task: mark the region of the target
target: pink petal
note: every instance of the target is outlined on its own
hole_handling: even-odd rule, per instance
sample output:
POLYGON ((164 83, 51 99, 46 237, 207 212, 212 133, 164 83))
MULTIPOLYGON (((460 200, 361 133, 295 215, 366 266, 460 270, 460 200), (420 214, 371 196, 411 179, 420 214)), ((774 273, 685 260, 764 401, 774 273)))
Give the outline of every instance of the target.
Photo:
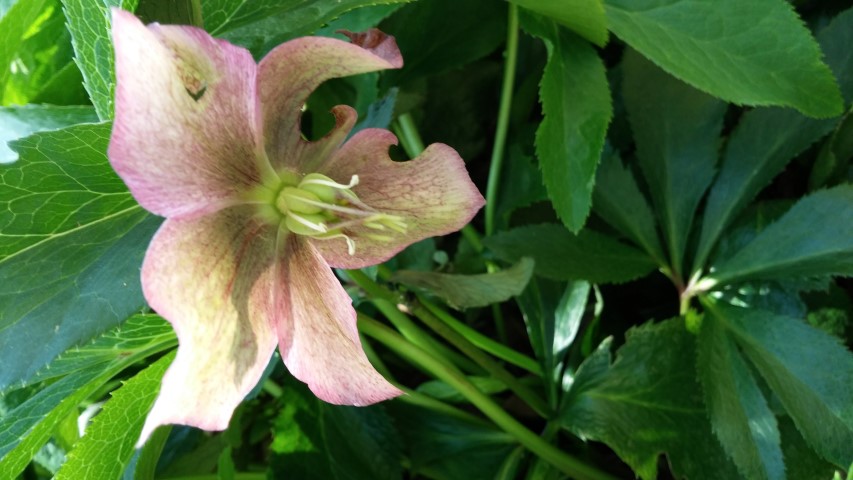
POLYGON ((310 173, 310 168, 299 168, 305 162, 312 162, 315 158, 310 155, 304 156, 302 152, 307 142, 301 138, 300 120, 301 110, 310 95, 320 84, 328 79, 402 66, 402 58, 394 40, 381 33, 375 33, 373 38, 362 41, 367 48, 332 38, 312 37, 299 38, 285 43, 272 50, 259 64, 258 90, 263 108, 263 120, 266 149, 276 170, 285 169, 310 173))
POLYGON ((270 170, 261 148, 256 90, 257 67, 248 51, 211 37, 201 29, 178 26, 144 25, 129 12, 113 9, 113 33, 116 55, 116 95, 115 118, 109 153, 111 163, 143 207, 157 214, 168 217, 192 217, 215 211, 238 202, 238 195, 260 181, 263 169, 270 170))
POLYGON ((337 268, 359 268, 383 262, 410 244, 428 237, 448 234, 465 226, 486 202, 470 179, 463 161, 454 149, 444 144, 431 144, 415 159, 405 162, 393 162, 388 155, 389 146, 396 143, 396 137, 386 130, 366 129, 353 136, 320 171, 340 183, 347 183, 353 175, 358 175, 359 183, 353 190, 362 202, 381 212, 403 217, 408 227, 406 234, 394 233, 390 241, 373 240, 363 235, 378 232, 362 227, 353 230, 356 247, 355 255, 349 255, 343 239, 314 240, 314 245, 330 265, 337 268))
POLYGON ((280 341, 279 349, 287 367, 294 376, 307 384, 317 397, 329 403, 360 406, 371 404, 400 395, 401 391, 387 382, 371 365, 363 351, 356 326, 356 316, 349 297, 329 268, 311 245, 293 234, 288 241, 287 252, 281 264, 284 280, 285 303, 288 307, 278 326, 280 341))
POLYGON ((164 377, 160 393, 145 423, 140 442, 144 442, 157 426, 167 424, 185 424, 208 430, 226 429, 233 411, 258 381, 275 349, 276 338, 270 318, 281 309, 273 300, 274 282, 273 272, 275 240, 273 230, 259 225, 246 207, 234 207, 197 219, 167 219, 155 236, 146 254, 142 269, 143 292, 152 308, 172 323, 179 340, 177 356, 164 377))

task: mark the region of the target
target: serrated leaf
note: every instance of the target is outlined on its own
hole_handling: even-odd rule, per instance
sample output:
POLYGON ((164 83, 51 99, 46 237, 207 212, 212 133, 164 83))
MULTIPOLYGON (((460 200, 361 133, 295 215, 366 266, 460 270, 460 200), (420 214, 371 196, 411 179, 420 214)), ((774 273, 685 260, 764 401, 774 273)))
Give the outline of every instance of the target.
POLYGON ((534 260, 525 257, 520 259, 516 264, 509 268, 498 272, 474 275, 463 275, 403 270, 394 273, 392 280, 408 286, 424 289, 434 294, 448 303, 452 307, 459 309, 484 306, 505 301, 512 297, 520 294, 532 276, 534 268, 534 260))
POLYGON ((816 43, 789 3, 782 0, 719 0, 711 2, 700 0, 605 0, 605 6, 610 29, 628 44, 675 76, 713 95, 737 104, 791 106, 812 117, 827 117, 838 115, 842 112, 842 98, 830 70, 821 60, 821 53, 816 43))
POLYGON ((589 215, 596 168, 600 158, 608 125, 612 116, 611 99, 603 62, 589 44, 550 20, 530 15, 521 15, 522 25, 525 30, 543 40, 548 51, 548 60, 540 85, 540 98, 544 117, 537 131, 535 145, 546 188, 555 210, 567 228, 574 232, 580 231, 589 215))
MULTIPOLYGON (((693 270, 702 269, 719 237, 736 216, 785 166, 789 161, 831 130, 838 120, 815 120, 793 111, 780 108, 763 108, 746 112, 730 136, 725 150, 719 175, 711 189, 705 211, 701 234, 693 270)), ((831 24, 820 32, 817 38, 826 54, 826 61, 839 79, 842 90, 849 101, 853 95, 853 58, 849 53, 853 35, 853 8, 835 18, 831 24)))
POLYGON ((495 235, 484 240, 484 244, 500 258, 509 261, 516 261, 523 257, 532 257, 535 261, 535 272, 547 278, 558 280, 584 280, 594 283, 618 283, 636 279, 649 273, 656 267, 652 259, 639 250, 624 244, 606 235, 587 229, 575 235, 558 224, 543 224, 517 228, 495 235))
POLYGON ((676 478, 686 477, 692 480, 738 478, 738 473, 712 433, 701 398, 701 391, 695 375, 695 337, 686 331, 683 319, 677 318, 657 324, 648 324, 630 329, 626 334, 626 344, 619 349, 617 359, 611 365, 606 348, 600 348, 582 364, 568 393, 560 417, 563 426, 582 438, 602 441, 612 448, 642 478, 648 480, 657 478, 658 456, 665 452, 676 478))
POLYGON ((802 198, 778 220, 759 233, 750 243, 733 255, 720 261, 711 271, 707 285, 725 284, 752 279, 802 277, 828 275, 853 275, 853 185, 843 185, 831 189, 823 190, 802 198))
POLYGON ((596 185, 593 195, 593 210, 608 223, 645 250, 661 266, 667 265, 656 227, 656 220, 647 200, 640 190, 631 170, 623 166, 617 152, 606 147, 597 174, 596 185))
POLYGON ((506 8, 495 8, 491 0, 470 0, 463 2, 456 0, 432 0, 428 2, 417 2, 402 8, 382 23, 381 28, 387 33, 394 35, 405 60, 403 69, 384 71, 382 83, 385 87, 401 85, 424 76, 438 73, 467 64, 491 53, 506 39, 506 8))
POLYGON ((579 35, 601 47, 607 43, 608 37, 607 24, 603 5, 601 0, 568 0, 556 2, 552 0, 509 0, 519 6, 551 19, 575 32, 579 35))
POLYGON ((176 350, 164 356, 124 383, 122 387, 113 392, 98 414, 87 428, 84 436, 68 454, 66 462, 54 478, 58 480, 90 478, 114 479, 120 477, 134 453, 134 446, 138 439, 146 416, 159 392, 161 379, 174 358, 176 350))
MULTIPOLYGON (((97 122, 97 117, 92 107, 77 106, 27 105, 24 106, 0 107, 0 185, 8 184, 10 182, 4 180, 5 174, 12 166, 2 164, 12 162, 18 159, 18 154, 7 147, 8 142, 42 131, 58 129, 80 123, 97 122)), ((0 206, 2 206, 9 194, 4 187, 0 186, 0 206)), ((0 215, 0 225, 4 234, 7 227, 3 224, 2 215, 0 215)), ((0 253, 0 259, 4 255, 0 253)))
POLYGON ((356 8, 367 6, 406 3, 412 0, 209 0, 201 3, 205 28, 213 35, 249 49, 258 59, 273 47, 290 39, 310 34, 341 15, 356 8))
POLYGON ((822 459, 813 451, 802 437, 790 417, 779 417, 779 424, 785 460, 787 477, 793 480, 826 480, 832 478, 837 471, 832 464, 822 459))
POLYGON ((810 446, 822 456, 839 466, 847 466, 853 462, 853 404, 853 356, 838 339, 812 327, 800 320, 754 309, 733 307, 722 303, 706 303, 710 314, 715 316, 737 342, 781 402, 810 446))
POLYGON ((100 119, 105 121, 112 119, 115 80, 114 65, 114 53, 110 31, 111 25, 110 7, 119 7, 132 10, 134 0, 62 0, 67 21, 68 30, 70 31, 75 52, 75 61, 83 77, 85 87, 100 119))
POLYGON ((637 147, 637 155, 649 188, 655 208, 660 219, 663 236, 669 249, 670 265, 677 275, 682 273, 686 247, 696 209, 714 175, 714 169, 718 153, 719 137, 726 104, 674 78, 634 51, 629 49, 623 59, 623 96, 637 147))
POLYGON ((698 351, 697 368, 713 430, 726 452, 734 461, 744 478, 757 479, 786 479, 779 429, 775 418, 751 371, 731 338, 715 316, 705 315, 698 339, 698 351))
POLYGON ((0 101, 0 105, 7 105, 4 94, 6 87, 6 83, 10 73, 10 66, 15 59, 29 29, 42 13, 46 5, 46 0, 25 0, 16 2, 0 19, 0 101))
MULTIPOLYGON (((76 411, 77 406, 125 368, 153 354, 175 345, 176 341, 173 334, 167 337, 153 336, 146 344, 138 344, 133 350, 120 347, 125 339, 120 328, 111 332, 110 336, 113 340, 106 340, 92 345, 90 349, 98 352, 108 347, 112 354, 111 358, 105 362, 91 363, 69 375, 65 376, 41 390, 10 412, 0 420, 0 478, 13 478, 25 468, 34 454, 52 435, 56 425, 70 414, 76 411)), ((147 318, 138 320, 148 328, 155 327, 157 323, 166 324, 162 319, 147 318)), ((82 347, 80 354, 85 355, 88 347, 82 347)), ((132 332, 136 329, 128 328, 132 332)))

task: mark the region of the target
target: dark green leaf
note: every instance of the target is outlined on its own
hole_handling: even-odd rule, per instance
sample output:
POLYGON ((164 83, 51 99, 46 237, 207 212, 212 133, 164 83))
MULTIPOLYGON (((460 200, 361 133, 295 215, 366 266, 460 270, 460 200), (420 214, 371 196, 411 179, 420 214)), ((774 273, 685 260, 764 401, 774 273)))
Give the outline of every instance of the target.
POLYGON ((781 435, 786 467, 787 477, 792 480, 826 480, 832 478, 836 470, 832 464, 822 459, 813 451, 802 437, 790 417, 781 417, 778 422, 781 435))
POLYGON ((5 97, 6 82, 11 71, 10 66, 19 54, 19 50, 24 41, 31 26, 39 17, 48 3, 44 0, 23 0, 15 3, 0 19, 0 101, 0 105, 7 105, 5 97))
POLYGON ((597 172, 596 185, 593 196, 594 201, 593 206, 594 211, 612 226, 645 250, 662 267, 667 264, 656 228, 656 219, 645 197, 641 192, 631 170, 623 166, 618 153, 611 149, 606 148, 597 172))
MULTIPOLYGON (((11 170, 10 166, 1 164, 15 161, 19 156, 6 146, 7 142, 21 138, 40 131, 57 129, 80 123, 97 122, 97 116, 91 107, 73 106, 27 105, 25 106, 0 107, 0 183, 9 184, 5 179, 6 172, 11 170)), ((0 203, 8 198, 9 192, 6 191, 6 187, 0 186, 0 203)), ((4 233, 7 228, 0 219, 4 233)), ((23 169, 20 164, 15 166, 23 169)), ((0 252, 0 257, 4 256, 0 252)))
POLYGON ((606 0, 605 5, 610 29, 631 46, 672 74, 704 91, 734 103, 752 105, 777 105, 793 107, 810 116, 825 117, 839 115, 842 110, 841 96, 830 71, 822 61, 818 46, 789 3, 782 0, 719 0, 711 2, 700 0, 606 0))
POLYGON ((347 30, 355 32, 361 32, 375 27, 384 19, 402 7, 402 2, 397 4, 377 5, 370 5, 358 8, 348 11, 315 32, 315 35, 335 37, 345 39, 347 38, 338 32, 340 30, 347 30))
POLYGON ((434 294, 445 301, 451 306, 458 309, 474 307, 481 307, 505 301, 512 297, 520 294, 532 276, 534 268, 534 261, 529 258, 522 258, 514 266, 499 272, 474 275, 461 275, 401 270, 393 275, 392 280, 408 286, 424 289, 434 294))
POLYGON ((623 95, 637 146, 637 154, 662 226, 663 235, 669 248, 670 264, 676 274, 682 274, 685 251, 696 209, 714 175, 714 169, 718 153, 719 135, 726 104, 674 78, 632 50, 628 50, 623 59, 623 95))
POLYGON ((383 31, 395 36, 405 61, 403 69, 385 72, 382 84, 386 86, 400 85, 423 76, 437 73, 461 66, 483 57, 495 50, 505 38, 506 9, 496 7, 491 0, 470 0, 462 2, 455 0, 432 0, 428 2, 417 2, 403 7, 381 25, 383 31))
POLYGON ((796 277, 826 275, 853 275, 853 186, 844 185, 820 191, 803 198, 778 220, 763 230, 747 245, 729 258, 721 259, 718 265, 712 269, 710 278, 706 280, 708 287, 718 284, 724 284, 751 279, 796 277))
POLYGON ((713 434, 703 405, 700 387, 695 375, 695 337, 686 330, 682 319, 679 318, 633 328, 627 332, 625 345, 619 349, 617 360, 610 365, 606 344, 600 348, 582 364, 566 397, 561 419, 563 426, 581 437, 605 442, 645 480, 657 479, 658 456, 665 453, 677 478, 684 476, 692 480, 738 478, 738 473, 713 434))
POLYGON ((508 148, 506 169, 501 178, 501 186, 499 190, 497 214, 507 225, 512 213, 516 210, 533 204, 537 202, 548 200, 541 173, 530 156, 523 153, 519 145, 513 145, 508 148))
POLYGON ((586 39, 602 47, 607 43, 608 37, 607 24, 603 5, 601 0, 569 0, 556 2, 552 0, 509 0, 513 3, 547 17, 572 30, 586 39))
POLYGON ((853 407, 853 356, 836 338, 812 327, 800 320, 754 309, 734 307, 718 303, 708 305, 710 314, 715 316, 737 342, 782 403, 806 441, 822 456, 840 467, 853 463, 853 407))
MULTIPOLYGON (((99 389, 114 376, 130 365, 140 360, 174 345, 174 335, 152 335, 143 343, 139 336, 140 330, 154 332, 166 324, 162 319, 151 317, 142 317, 128 322, 127 337, 123 336, 125 330, 118 328, 96 343, 82 348, 74 354, 82 356, 101 356, 105 350, 111 353, 110 358, 103 362, 87 364, 46 387, 0 419, 0 478, 14 478, 23 470, 37 450, 49 439, 57 425, 70 414, 75 414, 78 405, 99 389), (134 346, 128 349, 125 340, 134 346)), ((8 347, 3 347, 3 351, 8 351, 8 347)))
POLYGON ((128 10, 134 0, 104 0, 100 1, 84 0, 62 0, 75 52, 75 61, 84 78, 84 84, 100 120, 110 120, 113 115, 113 98, 115 81, 113 48, 110 31, 111 18, 110 7, 121 7, 128 10))
POLYGON ((778 425, 751 371, 724 327, 714 315, 706 315, 702 322, 701 332, 698 338, 698 359, 697 367, 712 426, 724 449, 734 461, 744 478, 757 479, 785 479, 785 472, 778 425))
POLYGON ((134 446, 139 438, 145 418, 159 392, 162 376, 174 358, 175 350, 158 360, 126 382, 121 388, 112 393, 111 399, 104 404, 102 409, 87 428, 84 436, 67 456, 67 460, 55 477, 56 480, 92 478, 114 479, 119 478, 134 453, 134 446))
POLYGON ((586 229, 576 235, 555 224, 544 224, 513 229, 485 239, 484 244, 500 258, 509 261, 516 261, 523 257, 532 257, 536 263, 535 273, 556 280, 586 280, 592 283, 617 283, 624 282, 644 276, 654 270, 655 265, 651 258, 635 248, 623 244, 609 236, 586 229))
POLYGON ((558 216, 571 231, 577 232, 583 227, 590 210, 596 167, 599 161, 608 125, 612 116, 611 99, 603 62, 589 44, 550 20, 530 15, 522 15, 522 24, 525 30, 542 39, 548 50, 548 60, 540 85, 540 97, 544 118, 536 134, 536 150, 546 187, 558 216))
POLYGON ((247 47, 259 58, 272 48, 287 40, 313 33, 329 22, 349 11, 360 7, 404 3, 412 0, 212 0, 202 2, 204 26, 212 35, 227 39, 233 43, 247 47))
POLYGON ((493 480, 503 461, 516 444, 513 437, 484 422, 477 421, 473 418, 452 415, 396 401, 389 403, 388 408, 403 438, 407 456, 411 462, 412 471, 420 475, 439 480, 493 480))
MULTIPOLYGON (((702 269, 718 238, 743 207, 782 170, 789 161, 831 130, 837 122, 833 120, 814 120, 787 109, 769 108, 753 110, 745 113, 729 139, 724 155, 720 173, 710 192, 705 212, 694 270, 702 269)), ((853 8, 839 16, 817 36, 826 55, 826 61, 838 77, 843 91, 848 101, 853 95, 853 57, 849 54, 853 27, 853 8)))

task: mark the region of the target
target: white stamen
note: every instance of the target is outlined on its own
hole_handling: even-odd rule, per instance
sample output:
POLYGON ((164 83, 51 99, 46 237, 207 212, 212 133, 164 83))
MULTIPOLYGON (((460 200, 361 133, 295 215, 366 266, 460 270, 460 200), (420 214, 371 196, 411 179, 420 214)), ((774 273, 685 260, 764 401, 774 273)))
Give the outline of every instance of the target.
POLYGON ((301 224, 307 227, 322 233, 328 232, 328 228, 322 223, 314 223, 297 214, 293 212, 289 212, 288 215, 301 224))
POLYGON ((313 179, 303 180, 299 185, 320 185, 343 190, 351 188, 359 184, 359 179, 358 175, 352 175, 350 183, 345 185, 329 180, 317 179, 313 179))

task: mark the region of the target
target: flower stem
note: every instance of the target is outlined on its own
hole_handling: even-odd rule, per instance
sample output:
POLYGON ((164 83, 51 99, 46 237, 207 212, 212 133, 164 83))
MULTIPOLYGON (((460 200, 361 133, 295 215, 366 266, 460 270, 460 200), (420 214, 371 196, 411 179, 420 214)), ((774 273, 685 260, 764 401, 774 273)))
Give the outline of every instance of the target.
POLYGON ((515 77, 518 46, 518 10, 514 3, 508 3, 509 12, 508 17, 506 50, 500 102, 489 173, 486 195, 485 218, 485 234, 488 236, 493 234, 495 230, 495 214, 497 190, 499 184, 506 142, 515 77))
POLYGON ((457 369, 441 359, 433 357, 424 350, 409 342, 389 328, 366 316, 359 315, 359 326, 362 332, 380 342, 403 357, 422 366, 453 387, 499 427, 516 438, 523 445, 535 454, 547 461, 566 474, 582 480, 614 480, 612 476, 584 463, 560 450, 526 428, 479 390, 457 369))
MULTIPOLYGON (((551 418, 551 410, 545 401, 477 347, 433 315, 424 305, 415 302, 409 306, 413 314, 439 335, 449 342, 491 375, 503 383, 540 415, 546 418, 551 418)), ((378 308, 383 302, 389 302, 392 306, 402 302, 398 295, 378 284, 362 272, 357 270, 350 270, 347 275, 371 296, 378 308)), ((395 308, 393 312, 382 311, 401 332, 418 346, 428 351, 430 347, 424 348, 424 333, 395 308)), ((445 358, 439 354, 439 358, 445 358)))
POLYGON ((410 158, 416 158, 425 148, 411 114, 406 113, 399 116, 393 128, 394 132, 400 139, 401 145, 410 158))

